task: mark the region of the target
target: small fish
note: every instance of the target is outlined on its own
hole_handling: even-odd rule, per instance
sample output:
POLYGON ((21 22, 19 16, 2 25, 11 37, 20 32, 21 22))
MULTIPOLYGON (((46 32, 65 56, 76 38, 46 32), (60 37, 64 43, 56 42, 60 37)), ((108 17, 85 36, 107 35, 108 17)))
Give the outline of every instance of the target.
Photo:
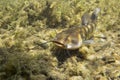
POLYGON ((86 17, 85 14, 82 21, 82 24, 83 22, 82 27, 73 27, 63 31, 57 34, 56 37, 51 41, 54 43, 58 46, 62 48, 72 50, 80 48, 84 41, 89 39, 93 34, 92 34, 96 28, 96 24, 95 24, 97 16, 98 12, 99 14, 100 9, 98 8, 96 8, 92 14, 90 18, 91 19, 91 23, 90 24, 87 20, 86 22, 87 18, 86 17), (84 19, 85 17, 86 19, 84 19))
POLYGON ((63 31, 62 32, 57 34, 55 38, 55 39, 52 40, 52 42, 56 44, 58 46, 65 49, 72 49, 70 50, 78 49, 80 46, 81 48, 81 46, 83 43, 83 41, 89 39, 96 27, 96 25, 95 24, 91 24, 89 25, 88 25, 84 27, 74 27, 67 30, 63 31))
MULTIPOLYGON (((97 16, 100 10, 100 8, 96 8, 93 12, 91 16, 88 18, 88 15, 86 14, 83 15, 81 19, 82 19, 82 24, 81 22, 82 26, 83 27, 72 27, 57 34, 55 38, 54 39, 42 44, 42 45, 47 43, 49 42, 53 42, 55 45, 65 49, 74 50, 80 48, 85 41, 90 39, 93 34, 94 30, 95 32, 96 26, 96 22, 95 24, 97 17, 97 16)), ((40 43, 39 45, 41 45, 40 43)))

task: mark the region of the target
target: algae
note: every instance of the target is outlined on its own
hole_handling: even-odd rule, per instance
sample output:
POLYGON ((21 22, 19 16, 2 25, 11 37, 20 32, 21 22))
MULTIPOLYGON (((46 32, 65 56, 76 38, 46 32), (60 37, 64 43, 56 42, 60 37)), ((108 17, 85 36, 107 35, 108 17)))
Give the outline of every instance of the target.
POLYGON ((118 0, 62 0, 9 0, 0 0, 0 80, 120 80, 120 48, 120 18, 120 1, 118 0), (67 51, 62 49, 58 49, 53 43, 46 43, 43 48, 35 43, 43 43, 52 39, 55 35, 61 31, 70 27, 79 26, 81 23, 81 16, 87 11, 92 12, 96 7, 100 7, 101 11, 98 17, 97 25, 97 29, 95 33, 95 37, 99 35, 105 37, 105 39, 95 38, 95 43, 83 47, 77 51, 67 51))

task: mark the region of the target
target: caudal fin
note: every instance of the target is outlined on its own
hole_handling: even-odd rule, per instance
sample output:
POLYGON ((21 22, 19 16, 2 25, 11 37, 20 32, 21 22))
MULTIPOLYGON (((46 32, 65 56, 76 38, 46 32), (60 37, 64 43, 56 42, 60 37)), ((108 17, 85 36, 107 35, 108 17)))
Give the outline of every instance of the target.
POLYGON ((100 13, 100 8, 95 8, 95 9, 92 14, 91 17, 91 21, 92 23, 96 22, 98 15, 99 11, 100 13))
POLYGON ((82 22, 81 21, 82 26, 86 26, 90 24, 90 23, 94 23, 97 19, 98 13, 100 12, 100 8, 95 8, 95 9, 91 15, 90 16, 88 12, 90 11, 85 12, 81 18, 82 22))
POLYGON ((88 12, 86 12, 86 14, 85 12, 81 18, 82 22, 80 23, 84 26, 87 26, 90 22, 90 16, 88 12))

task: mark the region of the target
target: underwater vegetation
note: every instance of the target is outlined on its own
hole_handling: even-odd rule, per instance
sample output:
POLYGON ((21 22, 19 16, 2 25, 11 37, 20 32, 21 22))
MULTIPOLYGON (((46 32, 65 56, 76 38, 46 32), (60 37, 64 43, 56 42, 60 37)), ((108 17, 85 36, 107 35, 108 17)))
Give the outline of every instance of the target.
POLYGON ((0 0, 0 80, 120 80, 120 8, 120 0, 0 0), (62 31, 71 27, 75 27, 81 25, 81 18, 84 13, 87 12, 91 13, 96 7, 100 8, 100 13, 98 16, 97 24, 97 28, 94 34, 95 38, 94 39, 94 44, 84 45, 77 51, 77 50, 70 51, 62 49, 57 47, 51 42, 48 43, 46 42, 54 38, 56 34, 62 31), (40 46, 40 43, 47 43, 40 46))

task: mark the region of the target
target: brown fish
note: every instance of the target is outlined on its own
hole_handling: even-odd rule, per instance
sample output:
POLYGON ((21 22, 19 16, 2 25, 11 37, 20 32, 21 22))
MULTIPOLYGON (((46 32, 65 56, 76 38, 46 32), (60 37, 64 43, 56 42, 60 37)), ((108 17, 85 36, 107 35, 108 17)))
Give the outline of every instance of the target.
POLYGON ((91 36, 96 27, 96 25, 95 24, 92 24, 88 25, 84 27, 77 27, 69 28, 68 30, 62 31, 62 32, 57 34, 54 40, 51 41, 53 42, 58 46, 65 49, 73 49, 71 50, 76 49, 77 49, 82 45, 83 41, 89 39, 91 36))
POLYGON ((96 23, 97 14, 99 13, 100 9, 98 8, 96 8, 92 14, 90 18, 91 20, 90 24, 87 20, 86 22, 87 18, 86 17, 85 14, 82 21, 82 24, 83 22, 82 27, 73 27, 63 31, 57 34, 56 37, 51 41, 54 43, 58 46, 65 49, 70 49, 71 50, 78 49, 83 43, 83 41, 87 40, 92 36, 94 31, 95 31, 96 25, 95 21, 96 23), (85 17, 86 19, 84 19, 85 17))

